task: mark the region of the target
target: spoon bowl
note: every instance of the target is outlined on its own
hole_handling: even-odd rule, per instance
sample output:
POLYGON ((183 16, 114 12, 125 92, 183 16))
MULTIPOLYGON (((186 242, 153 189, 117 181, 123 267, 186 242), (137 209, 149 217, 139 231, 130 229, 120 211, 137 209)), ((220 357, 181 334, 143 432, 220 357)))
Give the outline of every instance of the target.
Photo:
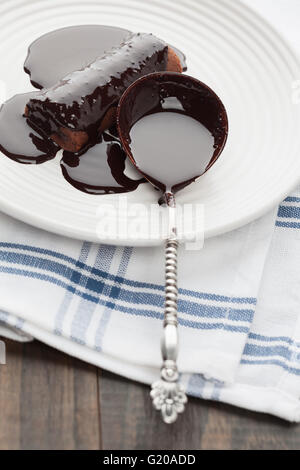
MULTIPOLYGON (((228 120, 226 111, 222 102, 212 89, 197 79, 183 74, 168 72, 155 72, 138 79, 127 89, 121 98, 117 111, 117 123, 119 135, 123 146, 128 156, 132 162, 148 181, 163 192, 167 191, 173 193, 185 187, 208 170, 216 161, 220 155, 225 145, 228 132, 228 120), (142 118, 150 117, 154 115, 149 127, 144 132, 145 137, 143 153, 149 149, 149 156, 141 160, 135 152, 135 141, 133 133, 142 118), (154 120, 162 120, 163 116, 171 133, 173 123, 176 127, 171 139, 165 134, 165 140, 161 139, 158 143, 161 147, 155 146, 156 135, 153 128, 154 120), (204 148, 201 144, 201 137, 210 138, 211 146, 204 148), (190 134, 192 121, 197 121, 200 125, 198 130, 195 126, 194 134, 190 134), (169 116, 176 117, 176 122, 170 121, 169 116), (188 118, 187 122, 181 122, 183 117, 188 118), (178 137, 178 124, 181 135, 178 137), (173 142, 176 137, 178 142, 173 142), (174 149, 170 146, 174 143, 174 149), (192 147, 193 141, 196 146, 192 147), (160 113, 169 113, 164 115, 160 113)), ((160 128, 165 122, 157 123, 160 128)))

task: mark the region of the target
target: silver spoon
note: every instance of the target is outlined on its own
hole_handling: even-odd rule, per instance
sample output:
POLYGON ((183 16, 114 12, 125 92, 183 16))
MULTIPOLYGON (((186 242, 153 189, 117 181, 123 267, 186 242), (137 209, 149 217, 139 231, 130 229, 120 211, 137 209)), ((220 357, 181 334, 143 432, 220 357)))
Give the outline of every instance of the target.
POLYGON ((225 108, 218 96, 207 86, 194 78, 182 74, 167 72, 157 72, 145 76, 133 83, 124 93, 119 103, 117 113, 117 123, 119 135, 123 146, 132 163, 145 178, 157 188, 161 190, 168 210, 169 229, 165 245, 165 298, 163 332, 161 347, 162 356, 161 379, 152 384, 151 395, 154 407, 161 412, 164 422, 169 423, 175 422, 179 413, 183 413, 187 399, 185 392, 178 382, 179 374, 177 366, 178 346, 178 318, 177 255, 178 245, 176 221, 175 193, 191 183, 209 169, 216 161, 220 155, 226 142, 228 131, 228 121, 225 108))

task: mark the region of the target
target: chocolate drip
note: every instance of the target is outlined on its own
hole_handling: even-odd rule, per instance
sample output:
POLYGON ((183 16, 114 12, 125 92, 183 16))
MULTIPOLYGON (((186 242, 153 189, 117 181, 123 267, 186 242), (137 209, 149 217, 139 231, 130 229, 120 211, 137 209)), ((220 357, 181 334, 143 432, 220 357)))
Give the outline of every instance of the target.
POLYGON ((64 151, 61 163, 61 167, 63 175, 70 184, 81 191, 91 194, 123 193, 135 190, 145 179, 134 180, 125 175, 125 167, 126 155, 122 148, 120 143, 114 135, 107 133, 103 133, 97 144, 86 149, 79 154, 75 154, 64 151))
POLYGON ((41 136, 38 132, 28 125, 27 121, 23 116, 24 107, 30 98, 32 98, 38 93, 36 92, 22 94, 16 95, 3 104, 0 110, 0 150, 9 158, 23 164, 39 164, 54 158, 59 148, 51 139, 41 136))

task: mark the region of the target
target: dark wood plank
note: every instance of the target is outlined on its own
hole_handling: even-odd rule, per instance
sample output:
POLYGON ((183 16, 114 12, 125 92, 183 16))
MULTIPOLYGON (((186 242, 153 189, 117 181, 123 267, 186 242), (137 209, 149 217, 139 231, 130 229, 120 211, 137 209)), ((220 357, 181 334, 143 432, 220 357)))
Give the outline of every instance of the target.
POLYGON ((101 372, 92 366, 65 355, 37 342, 24 345, 6 340, 7 350, 7 365, 0 367, 0 449, 101 449, 101 438, 103 449, 147 449, 151 450, 196 449, 287 449, 291 450, 300 448, 300 426, 289 424, 270 416, 253 413, 218 403, 190 399, 186 412, 175 425, 169 426, 162 423, 159 414, 153 410, 149 398, 149 388, 106 372, 101 372), (101 406, 101 433, 100 428, 99 402, 101 406))
POLYGON ((0 445, 0 449, 8 449, 12 450, 19 449, 21 428, 20 427, 20 410, 21 396, 20 392, 21 386, 22 364, 22 344, 6 341, 7 358, 8 364, 6 365, 0 365, 0 445))
POLYGON ((103 449, 145 449, 150 450, 197 449, 201 448, 201 439, 208 417, 208 408, 201 402, 191 399, 185 413, 180 417, 176 423, 170 426, 162 423, 160 416, 152 407, 149 396, 149 387, 125 380, 103 371, 101 378, 100 396, 101 402, 103 449))
POLYGON ((100 391, 102 422, 102 435, 103 449, 126 449, 135 450, 140 449, 161 450, 208 449, 217 450, 245 449, 267 449, 276 450, 287 449, 291 450, 300 448, 300 426, 289 424, 279 419, 269 416, 255 413, 218 403, 203 401, 196 399, 190 399, 185 414, 179 418, 177 423, 171 426, 162 423, 158 413, 152 410, 149 398, 149 387, 134 383, 106 372, 101 372, 100 391))
POLYGON ((97 369, 37 342, 22 345, 16 342, 6 341, 7 349, 7 364, 0 367, 0 449, 99 449, 101 444, 100 439, 100 423, 97 369))
POLYGON ((208 419, 202 436, 201 445, 203 449, 258 450, 298 450, 300 447, 300 426, 296 424, 291 424, 278 418, 264 414, 251 412, 246 410, 219 403, 209 402, 205 402, 208 409, 208 419))

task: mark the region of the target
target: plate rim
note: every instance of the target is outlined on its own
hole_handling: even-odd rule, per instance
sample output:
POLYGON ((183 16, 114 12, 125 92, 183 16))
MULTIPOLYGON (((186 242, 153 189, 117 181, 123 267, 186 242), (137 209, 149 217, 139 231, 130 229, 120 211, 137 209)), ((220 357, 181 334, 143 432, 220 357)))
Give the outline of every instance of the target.
MULTIPOLYGON (((162 237, 158 239, 130 239, 125 237, 121 238, 100 238, 95 231, 86 230, 82 227, 77 227, 75 232, 73 226, 61 222, 56 222, 40 213, 36 214, 26 210, 26 207, 21 207, 13 202, 3 198, 2 192, 0 192, 0 208, 4 213, 25 223, 46 231, 71 238, 93 242, 123 246, 127 245, 141 247, 161 245, 164 241, 162 237)), ((282 202, 298 184, 300 175, 295 173, 293 180, 280 191, 276 192, 273 198, 262 204, 260 209, 254 208, 234 221, 228 221, 228 223, 223 223, 221 227, 217 225, 213 228, 205 230, 205 239, 224 234, 248 224, 268 213, 282 202)), ((276 37, 281 44, 289 53, 288 61, 293 68, 300 68, 300 58, 295 49, 286 39, 283 34, 279 31, 263 16, 251 6, 247 4, 242 0, 226 0, 240 15, 244 11, 251 15, 255 20, 268 29, 271 34, 276 37)), ((263 33, 268 43, 272 43, 272 36, 263 33)), ((180 241, 186 241, 185 237, 180 241)), ((190 1, 197 3, 197 0, 190 1)), ((225 0, 221 0, 223 4, 225 0)))

